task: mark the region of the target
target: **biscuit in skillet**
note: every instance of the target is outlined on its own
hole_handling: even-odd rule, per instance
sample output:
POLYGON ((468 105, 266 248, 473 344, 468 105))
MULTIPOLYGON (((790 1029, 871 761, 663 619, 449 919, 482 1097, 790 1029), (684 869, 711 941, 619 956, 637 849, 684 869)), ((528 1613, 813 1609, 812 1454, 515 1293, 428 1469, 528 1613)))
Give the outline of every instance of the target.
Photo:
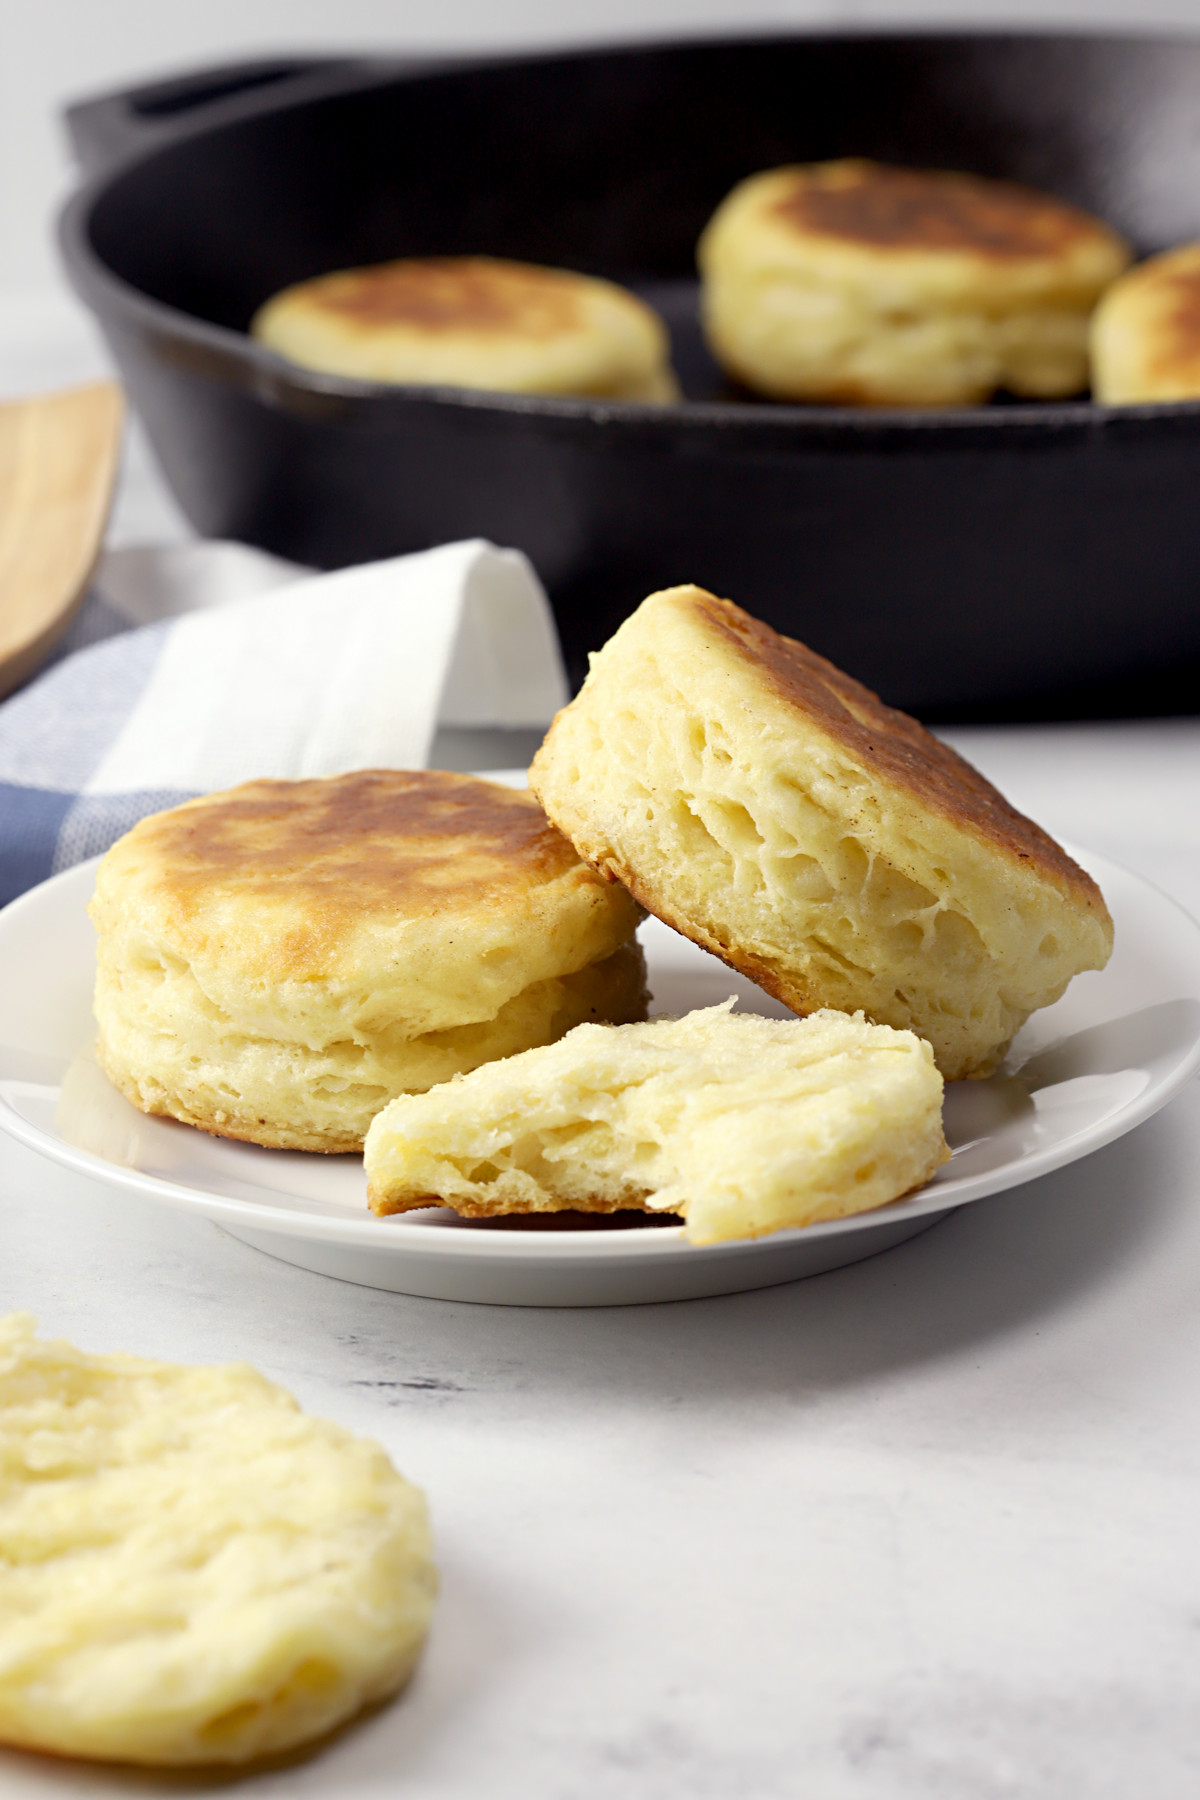
POLYGON ((443 257, 403 260, 327 274, 289 287, 269 299, 253 318, 250 332, 267 346, 303 366, 363 379, 402 384, 439 384, 515 392, 665 402, 678 398, 666 328, 654 310, 618 284, 567 271, 485 257, 443 257))
POLYGON ((698 244, 706 333, 715 355, 735 377, 768 396, 788 400, 924 407, 980 402, 998 388, 1037 399, 1071 395, 1087 387, 1087 325, 1095 300, 1129 262, 1129 246, 1101 221, 1045 194, 973 175, 894 168, 861 159, 772 169, 740 183, 719 207, 698 244))
POLYGON ((1200 244, 1188 244, 1149 258, 1113 283, 1094 313, 1091 328, 1093 392, 1098 401, 1114 405, 1181 401, 1200 398, 1200 244))

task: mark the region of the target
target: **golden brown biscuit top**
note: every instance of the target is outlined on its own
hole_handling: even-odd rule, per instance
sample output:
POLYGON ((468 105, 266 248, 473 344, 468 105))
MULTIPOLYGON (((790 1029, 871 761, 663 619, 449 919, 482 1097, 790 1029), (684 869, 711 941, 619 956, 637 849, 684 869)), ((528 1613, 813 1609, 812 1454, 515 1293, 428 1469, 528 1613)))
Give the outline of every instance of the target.
POLYGON ((771 684, 784 701, 798 709, 830 737, 839 741, 874 775, 911 793, 921 805, 935 809, 951 822, 990 840, 1012 857, 1071 890, 1073 897, 1103 914, 1107 912, 1098 886, 1044 830, 1014 809, 974 767, 908 715, 885 705, 874 693, 804 645, 778 633, 731 602, 699 594, 689 601, 718 635, 771 684))
POLYGON ((909 170, 863 161, 849 161, 796 170, 790 190, 773 205, 775 216, 807 235, 835 238, 886 250, 964 252, 1000 260, 1052 257, 1077 239, 1107 234, 1107 229, 1084 213, 1060 201, 1014 184, 949 172, 909 170))
POLYGON ((566 272, 481 257, 406 259, 339 273, 304 284, 318 309, 368 330, 396 325, 414 333, 441 336, 456 333, 542 340, 579 327, 582 317, 577 278, 566 272))
POLYGON ((438 771, 372 771, 301 781, 258 780, 152 817, 136 828, 127 841, 151 857, 159 885, 170 889, 173 904, 185 913, 204 907, 215 891, 226 897, 263 895, 292 903, 300 901, 311 916, 350 915, 425 916, 502 900, 516 891, 543 885, 581 865, 569 841, 549 822, 533 795, 467 776, 438 771))

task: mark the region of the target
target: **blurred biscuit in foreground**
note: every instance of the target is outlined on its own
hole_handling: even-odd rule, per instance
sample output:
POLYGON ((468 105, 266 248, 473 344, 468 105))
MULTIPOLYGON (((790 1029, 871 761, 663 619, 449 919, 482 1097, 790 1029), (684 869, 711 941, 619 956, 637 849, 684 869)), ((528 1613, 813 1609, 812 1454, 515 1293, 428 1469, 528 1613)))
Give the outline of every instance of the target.
POLYGON ((267 301, 252 320, 251 334, 295 364, 361 379, 401 384, 448 385, 512 392, 664 402, 678 398, 666 328, 654 310, 618 284, 567 271, 485 257, 445 257, 403 260, 327 274, 289 287, 267 301))
POLYGON ((1097 885, 1056 843, 951 749, 815 653, 701 589, 683 586, 649 597, 598 654, 579 696, 557 716, 531 768, 530 782, 549 814, 589 861, 625 884, 649 911, 746 974, 799 1013, 829 1006, 914 1032, 928 1040, 946 1079, 990 1073, 1028 1013, 1057 999, 1076 973, 1105 966, 1112 943, 1112 924, 1097 885))
POLYGON ((1091 331, 1092 380, 1095 399, 1109 405, 1181 401, 1200 398, 1200 244, 1190 244, 1153 256, 1123 275, 1107 292, 1093 316, 1091 331))
POLYGON ((428 1518, 421 1493, 398 1475, 380 1446, 301 1413, 291 1397, 245 1364, 193 1369, 122 1355, 87 1355, 66 1343, 37 1340, 31 1319, 18 1314, 0 1323, 0 1743, 67 1755, 165 1765, 235 1764, 312 1741, 405 1684, 421 1650, 437 1593, 428 1518))
POLYGON ((90 910, 99 935, 95 1005, 100 1065, 133 1104, 221 1135, 275 1147, 322 1151, 358 1150, 374 1113, 400 1092, 423 1089, 482 1062, 552 1040, 585 1019, 625 1022, 645 1016, 645 962, 633 935, 642 914, 628 894, 587 867, 528 793, 455 773, 376 770, 311 781, 256 781, 144 819, 102 858, 90 910))
POLYGON ((468 1216, 639 1208, 683 1215, 688 1241, 701 1244, 764 1234, 877 1208, 926 1181, 949 1156, 941 1129, 942 1085, 927 1044, 913 1036, 830 1011, 791 1021, 732 1014, 729 1003, 685 1016, 616 1028, 581 1026, 557 1044, 518 1056, 389 1107, 372 1124, 365 1155, 370 1203, 379 1214, 441 1202, 468 1216))
POLYGON ((1000 387, 1034 399, 1072 395, 1088 386, 1087 323, 1098 296, 1130 261, 1127 244, 1101 221, 1048 195, 967 174, 894 168, 861 159, 771 169, 740 183, 717 210, 698 244, 706 332, 715 355, 734 376, 767 396, 788 400, 921 407, 983 401, 1000 387))

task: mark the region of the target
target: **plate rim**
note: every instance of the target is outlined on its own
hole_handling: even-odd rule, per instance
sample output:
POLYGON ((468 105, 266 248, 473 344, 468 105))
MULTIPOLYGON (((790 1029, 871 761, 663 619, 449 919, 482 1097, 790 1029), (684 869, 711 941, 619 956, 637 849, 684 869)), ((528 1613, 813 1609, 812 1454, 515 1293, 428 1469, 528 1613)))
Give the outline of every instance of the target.
MULTIPOLYGON (((489 1262, 578 1263, 582 1250, 589 1265, 658 1258, 684 1250, 689 1258, 756 1253, 789 1243, 806 1242, 952 1210, 1024 1185, 1094 1153, 1142 1124, 1169 1103, 1200 1068, 1200 1028, 1186 1051, 1172 1066, 1101 1120, 996 1170, 942 1182, 937 1178, 913 1194, 863 1213, 709 1245, 686 1244, 683 1225, 582 1230, 558 1229, 544 1234, 471 1231, 459 1221, 404 1226, 403 1218, 381 1220, 364 1209, 362 1214, 311 1213, 220 1193, 112 1162, 51 1135, 18 1112, 0 1086, 0 1130, 60 1166, 108 1186, 235 1229, 238 1225, 286 1240, 331 1243, 350 1249, 371 1248, 429 1259, 473 1259, 483 1254, 489 1262)), ((1152 896, 1186 927, 1195 940, 1197 978, 1200 983, 1200 924, 1186 908, 1154 881, 1104 855, 1064 842, 1064 848, 1091 872, 1110 870, 1152 896)), ((101 858, 97 855, 50 876, 0 909, 0 962, 5 927, 14 917, 44 906, 47 893, 88 881, 101 858)), ((492 771, 490 779, 520 777, 524 771, 492 771)), ((46 1085, 14 1079, 10 1085, 46 1085)))

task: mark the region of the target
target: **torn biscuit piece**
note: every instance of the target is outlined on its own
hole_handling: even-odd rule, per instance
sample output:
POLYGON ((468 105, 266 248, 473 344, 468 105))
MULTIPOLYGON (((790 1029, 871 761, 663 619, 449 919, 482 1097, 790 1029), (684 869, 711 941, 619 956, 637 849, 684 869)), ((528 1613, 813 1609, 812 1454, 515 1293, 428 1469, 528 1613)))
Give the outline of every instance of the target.
POLYGON ((927 1044, 912 1035, 829 1010, 795 1022, 732 1013, 732 1001, 684 1016, 619 1027, 580 1026, 555 1045, 524 1053, 390 1105, 373 1121, 365 1149, 370 1205, 380 1215, 441 1203, 469 1217, 568 1210, 608 1212, 632 1208, 681 1214, 691 1243, 706 1244, 834 1219, 886 1204, 928 1180, 948 1156, 941 1120, 943 1086, 927 1044))

